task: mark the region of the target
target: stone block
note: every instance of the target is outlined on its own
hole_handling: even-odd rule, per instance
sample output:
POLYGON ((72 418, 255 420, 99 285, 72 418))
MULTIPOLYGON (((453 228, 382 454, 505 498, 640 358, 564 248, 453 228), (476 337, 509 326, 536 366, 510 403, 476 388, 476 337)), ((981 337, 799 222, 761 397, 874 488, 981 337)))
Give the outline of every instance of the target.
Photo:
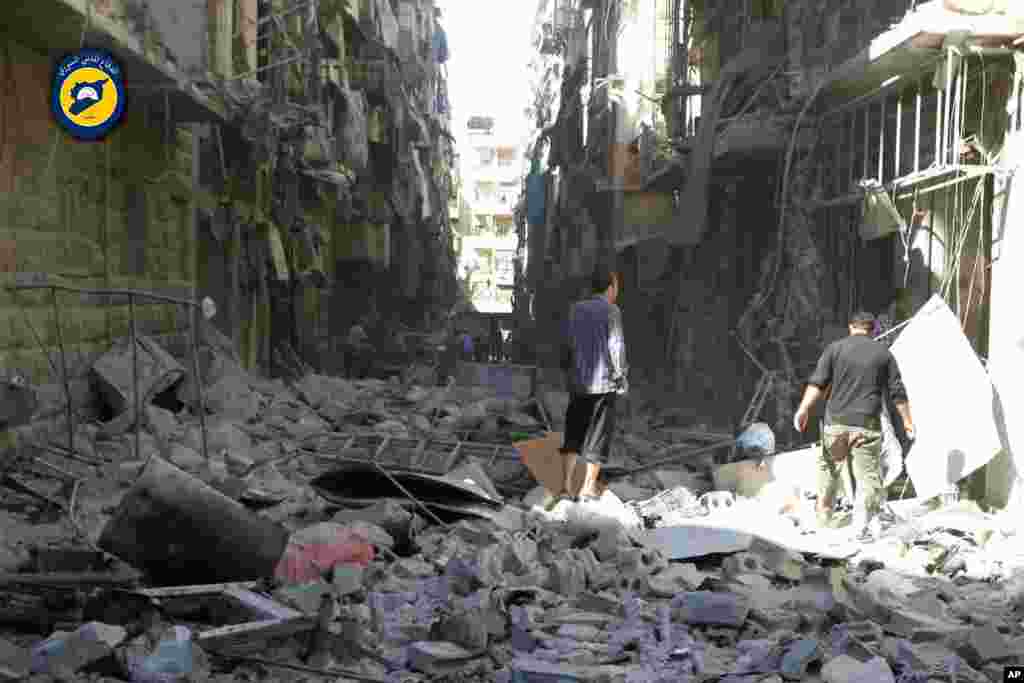
POLYGON ((146 406, 145 405, 146 421, 150 430, 157 438, 165 443, 181 440, 183 433, 182 427, 174 413, 151 404, 146 406))
POLYGON ((489 630, 485 614, 482 609, 473 609, 466 612, 444 616, 434 624, 431 630, 431 638, 440 641, 447 641, 466 649, 470 652, 480 652, 486 649, 489 641, 489 630))
POLYGON ((408 649, 409 663, 412 668, 429 676, 438 676, 452 673, 454 669, 466 664, 473 658, 474 654, 453 643, 441 641, 432 642, 420 641, 411 644, 408 649))
POLYGON ((680 594, 672 603, 679 620, 691 625, 705 625, 739 627, 745 622, 750 611, 749 600, 744 596, 735 594, 706 591, 698 591, 680 594))
POLYGON ((789 609, 764 607, 752 607, 749 616, 750 621, 761 625, 768 631, 796 631, 802 623, 802 617, 800 613, 789 609))
POLYGON ((673 563, 663 570, 648 577, 647 582, 648 591, 657 597, 670 598, 681 592, 698 590, 708 576, 698 570, 692 563, 680 564, 673 563))
POLYGON ((746 550, 750 547, 752 539, 750 535, 728 529, 722 529, 692 525, 681 525, 670 527, 664 527, 640 533, 640 538, 645 547, 657 548, 668 559, 678 560, 695 558, 718 553, 731 553, 746 550))
POLYGON ((343 524, 356 521, 365 521, 379 526, 396 539, 405 539, 409 537, 414 518, 413 514, 397 503, 384 501, 365 508, 339 511, 335 516, 333 521, 343 524))
POLYGON ((965 643, 958 648, 958 652, 972 667, 979 668, 990 662, 1008 659, 1014 654, 1009 647, 1003 635, 991 625, 985 625, 971 630, 965 643))
POLYGON ((21 681, 27 679, 30 673, 31 657, 29 651, 14 644, 4 639, 0 639, 0 681, 21 681))
POLYGON ((847 655, 842 655, 832 659, 823 666, 821 673, 821 679, 826 683, 895 683, 895 675, 886 660, 880 657, 875 657, 866 662, 861 662, 847 655))
POLYGON ((621 551, 617 558, 617 566, 619 571, 624 577, 633 578, 641 578, 662 570, 667 566, 667 562, 663 554, 656 549, 644 548, 629 548, 621 551))
POLYGON ((805 678, 810 664, 821 661, 822 653, 819 643, 812 639, 801 639, 792 644, 783 655, 780 667, 780 673, 783 679, 790 681, 799 681, 805 678))
POLYGON ((830 660, 822 667, 821 676, 824 683, 851 683, 856 680, 856 676, 862 669, 865 664, 847 655, 841 655, 830 660))
POLYGON ((362 581, 364 578, 365 569, 355 564, 337 564, 334 568, 334 576, 332 580, 336 594, 343 597, 362 590, 362 581))
POLYGON ((596 557, 603 562, 615 560, 618 556, 619 552, 632 547, 632 542, 621 528, 614 527, 610 527, 602 530, 590 546, 596 557))
POLYGON ((750 552, 742 552, 729 556, 723 559, 722 566, 723 573, 727 576, 736 576, 742 574, 757 574, 770 577, 775 575, 762 561, 760 557, 750 552))
POLYGON ((274 597, 284 603, 292 606, 310 616, 318 614, 324 598, 331 595, 331 586, 322 580, 304 584, 281 587, 274 592, 274 597))
POLYGON ((883 639, 879 646, 879 653, 894 666, 898 663, 915 671, 925 671, 929 668, 928 664, 911 642, 901 639, 888 637, 883 639))
POLYGON ((571 549, 566 553, 570 557, 582 567, 587 583, 592 585, 592 577, 596 577, 600 571, 601 565, 593 552, 588 548, 582 549, 571 549))
POLYGON ((805 563, 801 557, 793 552, 783 547, 754 536, 748 551, 758 557, 764 569, 774 575, 793 581, 803 580, 805 563))
POLYGON ((187 446, 180 444, 174 444, 169 451, 169 460, 182 469, 189 471, 197 471, 206 464, 206 460, 202 457, 201 453, 187 446))

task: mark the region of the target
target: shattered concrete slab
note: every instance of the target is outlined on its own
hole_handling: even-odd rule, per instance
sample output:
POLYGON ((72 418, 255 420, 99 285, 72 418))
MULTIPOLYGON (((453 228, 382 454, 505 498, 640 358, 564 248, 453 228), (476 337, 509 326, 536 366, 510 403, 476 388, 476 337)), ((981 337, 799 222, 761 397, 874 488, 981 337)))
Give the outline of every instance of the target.
POLYGON ((718 554, 740 552, 750 547, 753 536, 728 529, 703 526, 675 526, 673 527, 664 527, 640 533, 639 537, 646 546, 660 551, 668 558, 674 560, 684 560, 718 554))

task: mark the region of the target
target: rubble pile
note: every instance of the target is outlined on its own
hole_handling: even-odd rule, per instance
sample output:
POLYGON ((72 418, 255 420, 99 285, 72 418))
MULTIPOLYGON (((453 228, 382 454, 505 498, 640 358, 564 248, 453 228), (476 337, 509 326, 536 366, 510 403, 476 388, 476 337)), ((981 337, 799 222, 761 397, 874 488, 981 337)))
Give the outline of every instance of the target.
POLYGON ((18 451, 19 464, 48 454, 72 476, 69 484, 20 471, 27 503, 4 510, 0 582, 0 681, 88 681, 684 681, 857 683, 1002 680, 1002 666, 1024 660, 1024 567, 1013 520, 987 516, 966 502, 937 508, 914 501, 897 504, 876 542, 851 549, 848 542, 809 532, 803 521, 810 502, 774 481, 748 491, 749 480, 725 487, 725 475, 707 446, 723 435, 640 419, 627 420, 602 499, 583 503, 564 501, 548 512, 536 506, 544 496, 516 458, 515 442, 548 433, 563 397, 542 390, 539 400, 498 398, 485 387, 430 387, 309 375, 290 382, 255 378, 222 357, 211 365, 200 421, 193 392, 154 378, 136 440, 128 396, 106 421, 77 427, 73 449, 41 448, 40 434, 18 451))

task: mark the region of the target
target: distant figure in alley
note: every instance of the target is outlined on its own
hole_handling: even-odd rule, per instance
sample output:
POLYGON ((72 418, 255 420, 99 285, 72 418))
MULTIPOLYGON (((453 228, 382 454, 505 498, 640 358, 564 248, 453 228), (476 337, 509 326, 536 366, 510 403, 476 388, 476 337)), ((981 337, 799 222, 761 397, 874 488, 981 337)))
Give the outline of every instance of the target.
POLYGON ((794 417, 794 426, 798 432, 805 432, 812 407, 828 392, 821 451, 818 456, 817 510, 819 526, 831 525, 835 497, 839 490, 845 469, 852 465, 852 483, 857 489, 854 503, 853 530, 860 538, 867 538, 870 524, 880 511, 884 500, 881 460, 882 432, 881 422, 882 406, 888 393, 902 419, 907 438, 914 439, 914 428, 906 393, 895 358, 885 345, 871 338, 876 320, 871 313, 857 313, 849 321, 849 336, 832 343, 826 348, 809 380, 801 403, 794 417))
POLYGON ((598 267, 591 278, 593 297, 575 304, 570 313, 561 364, 566 372, 570 398, 566 414, 564 441, 561 450, 565 475, 563 490, 554 494, 547 503, 552 506, 561 499, 574 494, 573 475, 579 456, 586 462, 586 473, 578 495, 585 501, 600 497, 598 481, 601 466, 607 462, 615 429, 616 398, 628 391, 627 364, 621 311, 616 304, 620 289, 620 279, 618 274, 604 267, 598 267))

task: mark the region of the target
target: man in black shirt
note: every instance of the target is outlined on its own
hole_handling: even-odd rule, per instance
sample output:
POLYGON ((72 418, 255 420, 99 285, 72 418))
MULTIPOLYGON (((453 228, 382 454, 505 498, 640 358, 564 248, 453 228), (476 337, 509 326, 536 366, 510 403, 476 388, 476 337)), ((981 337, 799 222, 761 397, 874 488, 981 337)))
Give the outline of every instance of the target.
POLYGON ((854 517, 855 531, 862 534, 881 508, 884 498, 881 470, 881 422, 882 404, 888 393, 901 417, 908 438, 913 439, 914 429, 906 394, 895 359, 886 346, 870 337, 876 319, 869 313, 857 313, 849 322, 849 336, 831 344, 826 348, 809 380, 801 403, 794 417, 794 427, 800 432, 805 431, 812 406, 830 390, 826 409, 822 451, 819 456, 817 511, 820 525, 827 525, 831 520, 835 497, 841 484, 841 468, 846 466, 847 456, 851 458, 854 481, 857 488, 854 517))

